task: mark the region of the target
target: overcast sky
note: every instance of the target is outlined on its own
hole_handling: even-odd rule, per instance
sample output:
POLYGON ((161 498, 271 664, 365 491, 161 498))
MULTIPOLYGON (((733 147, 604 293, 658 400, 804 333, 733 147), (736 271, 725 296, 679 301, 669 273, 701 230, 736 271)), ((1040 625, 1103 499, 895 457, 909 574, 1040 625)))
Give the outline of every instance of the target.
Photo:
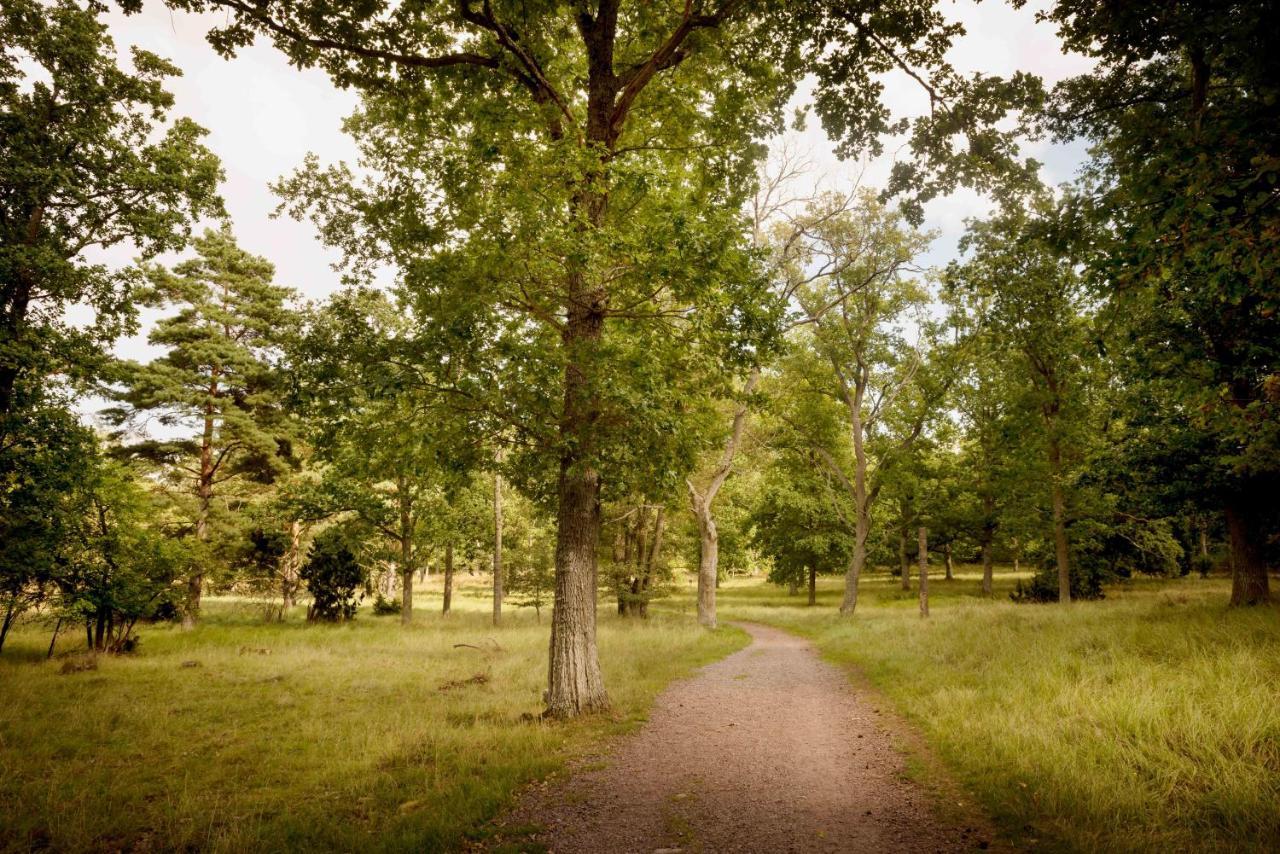
MULTIPOLYGON (((278 283, 292 287, 309 298, 322 298, 340 286, 331 266, 335 254, 322 245, 310 223, 270 217, 278 202, 267 185, 297 167, 308 152, 315 152, 324 163, 355 159, 355 149, 340 127, 357 102, 353 92, 337 90, 320 71, 295 69, 264 39, 229 62, 214 54, 203 36, 222 15, 198 16, 171 11, 158 2, 148 2, 140 15, 126 16, 114 10, 109 16, 110 30, 123 56, 134 44, 167 58, 183 69, 184 76, 170 82, 176 113, 193 119, 209 131, 207 145, 221 158, 227 175, 222 191, 240 246, 275 263, 278 283)), ((945 2, 946 13, 964 23, 969 34, 953 49, 952 61, 963 70, 1003 76, 1019 69, 1036 73, 1050 83, 1088 68, 1083 57, 1063 55, 1052 27, 1034 23, 1035 1, 1017 12, 1000 0, 945 2)), ((981 216, 989 207, 974 193, 964 191, 929 205, 926 226, 941 232, 925 263, 942 264, 952 257, 966 217, 981 216)), ((893 152, 871 164, 839 163, 815 119, 798 142, 827 181, 848 183, 859 172, 872 187, 885 175, 893 152)), ((1044 179, 1053 184, 1069 179, 1079 164, 1081 151, 1040 145, 1028 152, 1045 163, 1044 179)), ((912 81, 900 76, 888 79, 888 97, 895 112, 911 114, 927 110, 927 98, 912 81)), ((145 319, 140 334, 117 345, 120 356, 147 358, 145 319)), ((128 264, 132 251, 122 248, 105 257, 110 264, 128 264)))

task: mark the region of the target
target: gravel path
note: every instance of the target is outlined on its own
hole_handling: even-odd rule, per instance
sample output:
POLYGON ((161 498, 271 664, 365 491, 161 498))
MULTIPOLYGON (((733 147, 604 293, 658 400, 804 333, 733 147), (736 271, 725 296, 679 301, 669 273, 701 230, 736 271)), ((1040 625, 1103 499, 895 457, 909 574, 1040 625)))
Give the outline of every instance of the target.
POLYGON ((535 840, 557 854, 672 851, 693 852, 940 852, 986 848, 986 834, 974 828, 949 826, 933 813, 929 794, 903 777, 904 761, 888 733, 895 720, 855 692, 842 672, 820 659, 806 641, 768 626, 744 625, 754 640, 750 646, 669 687, 659 698, 647 724, 594 767, 584 767, 564 780, 530 790, 502 825, 542 827, 535 840))

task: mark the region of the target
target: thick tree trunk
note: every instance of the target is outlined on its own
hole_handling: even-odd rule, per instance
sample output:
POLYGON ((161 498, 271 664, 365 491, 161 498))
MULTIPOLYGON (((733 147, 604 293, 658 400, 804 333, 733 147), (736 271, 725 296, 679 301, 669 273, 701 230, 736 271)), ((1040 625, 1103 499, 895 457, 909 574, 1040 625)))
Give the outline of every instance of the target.
POLYGON ((851 397, 845 386, 845 401, 850 421, 850 432, 854 450, 854 460, 855 464, 853 489, 855 524, 853 553, 846 574, 845 589, 840 611, 844 615, 853 615, 856 610, 859 580, 866 563, 867 552, 866 547, 870 524, 870 513, 872 497, 868 493, 867 478, 869 465, 865 449, 861 407, 865 386, 865 379, 860 372, 851 397))
POLYGON ((1236 493, 1227 502, 1225 510, 1230 545, 1232 569, 1231 606, 1249 606, 1268 603, 1270 599, 1269 579, 1263 551, 1263 532, 1257 517, 1258 500, 1245 493, 1236 493))
POLYGON ((816 567, 810 566, 808 572, 808 606, 815 606, 817 601, 816 592, 816 567))
POLYGON ((1060 603, 1067 603, 1071 602, 1069 548, 1066 527, 1066 516, 1065 495, 1062 484, 1061 450, 1059 441, 1056 435, 1051 435, 1049 446, 1050 475, 1052 480, 1052 517, 1060 603))
MULTIPOLYGON (((560 433, 562 452, 559 469, 555 585, 550 644, 547 716, 566 718, 608 708, 609 704, 598 656, 596 634, 597 552, 601 525, 599 473, 595 464, 594 430, 598 411, 594 386, 595 361, 603 330, 606 295, 580 281, 572 281, 566 303, 567 318, 562 341, 567 356, 560 433)), ((603 198, 590 216, 595 223, 603 217, 603 198)))
POLYGON ((919 526, 918 531, 919 595, 920 613, 922 617, 929 617, 928 589, 928 562, 927 529, 923 526, 919 526))
POLYGON ((444 583, 442 609, 443 614, 449 614, 451 610, 451 602, 452 598, 454 574, 453 557, 453 544, 450 542, 445 544, 444 563, 444 583))

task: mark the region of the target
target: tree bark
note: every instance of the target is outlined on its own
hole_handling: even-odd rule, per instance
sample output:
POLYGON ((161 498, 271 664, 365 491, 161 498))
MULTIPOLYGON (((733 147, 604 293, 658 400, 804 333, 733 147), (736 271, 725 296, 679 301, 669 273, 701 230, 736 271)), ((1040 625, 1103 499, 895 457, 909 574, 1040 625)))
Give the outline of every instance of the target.
POLYGON ((1067 603, 1071 602, 1069 548, 1066 527, 1066 516, 1065 495, 1062 484, 1061 446, 1056 434, 1056 427, 1050 426, 1051 434, 1049 442, 1049 460, 1052 491, 1052 516, 1060 603, 1067 603))
MULTIPOLYGON (((564 718, 607 709, 609 704, 599 663, 596 633, 597 551, 601 525, 600 476, 595 464, 594 424, 599 415, 594 388, 595 362, 603 331, 606 295, 574 275, 570 284, 563 342, 567 357, 564 378, 564 395, 560 427, 561 453, 557 491, 558 497, 555 588, 550 643, 549 680, 546 715, 564 718)), ((590 214, 593 224, 603 220, 603 199, 590 214)))
POLYGON ((503 523, 502 480, 501 475, 495 473, 494 480, 493 507, 495 527, 493 563, 493 611, 492 620, 494 626, 500 626, 502 618, 502 608, 504 595, 503 582, 503 523))
POLYGON ((810 566, 808 573, 808 606, 815 606, 817 601, 816 594, 816 567, 810 566))
POLYGON ((698 621, 701 626, 713 629, 717 627, 716 606, 716 591, 718 587, 718 532, 712 512, 712 504, 731 471, 745 426, 748 409, 745 399, 751 395, 759 380, 759 367, 753 368, 743 390, 743 400, 735 409, 730 433, 710 483, 705 492, 699 493, 693 482, 687 481, 693 511, 699 525, 700 539, 698 582, 698 621))
POLYGON ((993 496, 984 495, 982 499, 984 514, 984 521, 981 534, 981 550, 983 569, 982 592, 986 595, 991 595, 993 591, 993 544, 996 527, 995 522, 995 501, 993 496))
POLYGON ((282 615, 294 606, 301 563, 301 551, 300 547, 301 533, 301 523, 294 519, 290 524, 290 544, 283 563, 281 581, 282 603, 282 615))
MULTIPOLYGON (((218 391, 217 373, 216 368, 209 389, 210 398, 205 407, 200 453, 200 465, 196 491, 198 506, 195 536, 198 542, 203 543, 208 540, 208 519, 212 498, 215 469, 213 460, 214 420, 214 398, 218 391)), ((192 630, 198 621, 203 589, 204 568, 200 565, 194 568, 188 582, 187 606, 184 610, 182 626, 184 630, 192 630)), ((202 561, 206 558, 202 554, 198 559, 202 561)))
POLYGON ((443 593, 442 612, 447 615, 451 610, 451 603, 453 588, 454 573, 453 558, 453 545, 451 541, 445 544, 444 563, 444 586, 443 593))
POLYGON ((952 544, 948 541, 943 547, 945 574, 945 580, 949 581, 953 580, 953 571, 952 544))
POLYGON ((928 589, 928 562, 927 529, 921 525, 918 529, 919 594, 920 616, 928 618, 929 614, 928 589))
POLYGON ((1232 562, 1232 592, 1230 604, 1237 607, 1265 604, 1270 601, 1269 579, 1263 551, 1263 533, 1257 515, 1258 502, 1247 493, 1234 493, 1226 503, 1225 510, 1232 562))
POLYGON ((849 395, 845 386, 845 401, 850 420, 850 432, 854 449, 855 466, 854 477, 854 494, 855 532, 853 553, 846 574, 845 589, 840 610, 840 614, 851 615, 856 611, 859 579, 866 564, 867 551, 866 546, 870 525, 870 498, 867 485, 868 461, 864 443, 863 426, 861 407, 865 386, 865 379, 860 368, 853 395, 849 395))

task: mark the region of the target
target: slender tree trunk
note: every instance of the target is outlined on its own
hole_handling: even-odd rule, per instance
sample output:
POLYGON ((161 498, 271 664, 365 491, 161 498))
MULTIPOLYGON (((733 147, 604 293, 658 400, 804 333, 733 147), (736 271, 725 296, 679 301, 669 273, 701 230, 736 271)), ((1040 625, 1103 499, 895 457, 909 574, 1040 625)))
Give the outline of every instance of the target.
POLYGON ((397 481, 399 513, 400 570, 402 586, 401 613, 401 624, 407 626, 413 622, 413 593, 415 569, 413 559, 413 536, 412 501, 409 491, 409 486, 405 477, 401 476, 397 481))
POLYGON ((911 587, 910 579, 911 575, 908 547, 909 530, 905 521, 899 526, 899 545, 898 552, 900 568, 900 582, 902 591, 910 591, 911 587))
POLYGON ((810 566, 808 572, 808 606, 815 606, 817 601, 816 590, 816 566, 810 566))
POLYGON ((1050 425, 1049 454, 1050 475, 1052 480, 1052 517, 1060 603, 1067 603, 1071 602, 1069 548, 1066 527, 1066 516, 1065 495, 1062 484, 1062 470, 1060 442, 1056 435, 1056 426, 1050 425))
POLYGON ((712 511, 713 502, 731 471, 746 423, 748 411, 747 401, 759 381, 760 371, 756 366, 751 372, 743 390, 743 399, 735 409, 730 433, 710 483, 704 493, 700 494, 692 482, 688 482, 692 507, 699 526, 700 540, 698 583, 698 621, 701 626, 713 629, 717 627, 716 606, 716 591, 719 586, 718 559, 718 533, 712 511))
POLYGON ((1208 536, 1207 527, 1207 522, 1201 520, 1198 535, 1200 557, 1207 559, 1209 556, 1208 536))
POLYGON ((919 600, 921 617, 929 617, 928 589, 928 561, 927 528, 921 525, 918 529, 919 594, 919 600))
POLYGON ((451 610, 451 602, 452 598, 454 574, 453 557, 453 543, 449 542, 445 544, 444 563, 444 584, 442 609, 444 614, 449 614, 451 610))
POLYGON ((852 397, 846 396, 846 405, 850 420, 850 432, 854 448, 854 511, 855 515, 854 548, 846 575, 845 589, 840 610, 840 614, 851 615, 856 611, 859 579, 866 564, 867 551, 866 546, 870 525, 870 498, 867 485, 868 461, 865 449, 861 408, 862 398, 865 388, 865 381, 860 374, 852 397))
POLYGON ((294 519, 290 524, 290 544, 283 561, 281 580, 282 604, 282 614, 294 607, 301 561, 301 523, 294 519))
POLYGON ((993 546, 995 531, 995 505, 994 496, 984 495, 982 501, 984 513, 984 522, 981 534, 981 550, 983 569, 982 592, 986 595, 991 595, 993 591, 993 546))
POLYGON ((636 600, 638 613, 643 618, 647 618, 648 595, 656 565, 660 557, 665 526, 665 507, 659 506, 656 511, 654 525, 653 538, 646 551, 643 571, 637 580, 637 587, 636 591, 639 595, 636 600))
POLYGON ((503 519, 502 480, 501 475, 495 473, 494 479, 493 508, 495 528, 493 559, 493 625, 497 626, 501 624, 504 593, 503 586, 503 519))
MULTIPOLYGON (((209 390, 210 399, 205 408, 200 454, 200 471, 197 486, 198 512, 195 531, 196 540, 202 544, 208 541, 208 519, 212 502, 214 469, 213 451, 214 429, 215 425, 213 397, 218 393, 217 371, 209 390)), ((203 590, 204 569, 201 563, 194 570, 189 579, 187 601, 182 624, 184 630, 193 629, 198 621, 203 590)), ((197 559, 203 561, 206 555, 201 554, 197 559)))
MULTIPOLYGON (((50 659, 55 651, 56 643, 64 619, 60 615, 56 622, 48 649, 46 659, 50 659)), ((3 634, 0 632, 0 649, 3 645, 3 634)), ((7 632, 7 624, 6 629, 7 632)))
POLYGON ((1269 579, 1263 551, 1263 533, 1257 517, 1258 497, 1245 493, 1236 493, 1226 502, 1225 512, 1229 537, 1232 565, 1232 606, 1249 606, 1268 603, 1270 599, 1269 579))
POLYGON ((698 622, 703 627, 713 629, 717 627, 716 603, 716 595, 718 568, 718 531, 709 507, 695 496, 694 501, 694 511, 699 526, 700 542, 698 581, 698 622))
POLYGON ((0 627, 0 651, 3 650, 4 644, 11 627, 16 618, 17 602, 17 597, 15 596, 9 599, 3 623, 0 627))
POLYGON ((944 544, 943 548, 945 572, 945 580, 949 581, 953 581, 953 571, 952 544, 949 542, 944 544))

